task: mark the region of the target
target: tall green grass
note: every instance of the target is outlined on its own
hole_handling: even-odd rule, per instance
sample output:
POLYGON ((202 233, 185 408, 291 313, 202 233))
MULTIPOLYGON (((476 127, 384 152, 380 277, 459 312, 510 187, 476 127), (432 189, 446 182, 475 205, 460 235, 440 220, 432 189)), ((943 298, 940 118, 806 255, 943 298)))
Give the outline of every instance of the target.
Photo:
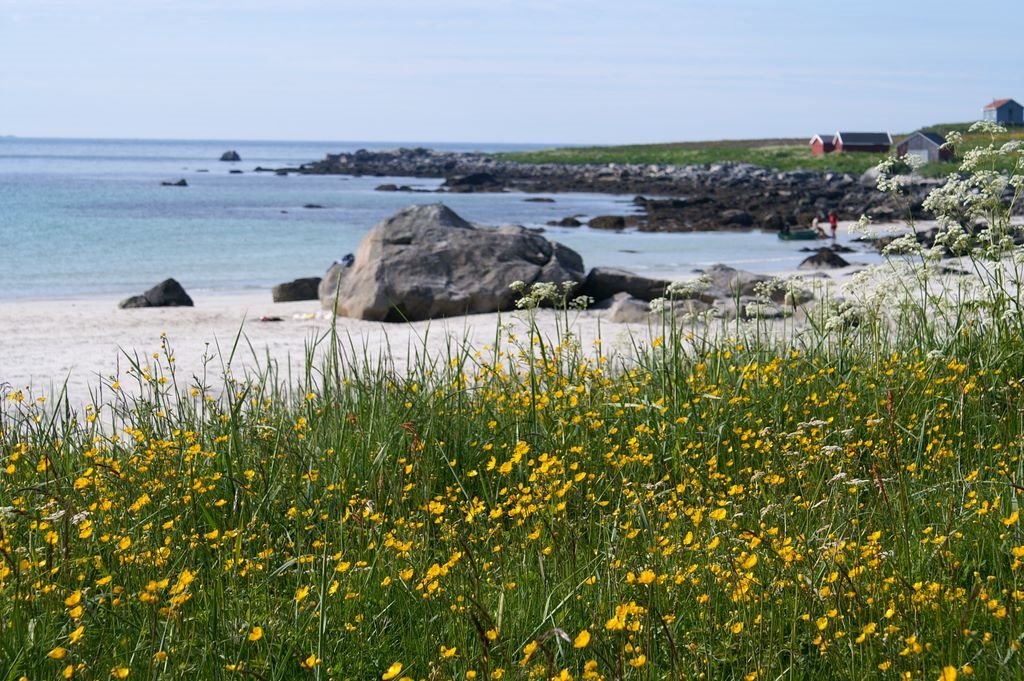
POLYGON ((248 375, 216 375, 245 346, 244 337, 210 361, 210 374, 192 383, 175 374, 171 341, 163 339, 157 362, 135 359, 123 379, 98 387, 96 405, 83 411, 8 389, 0 408, 0 670, 5 678, 510 679, 819 678, 1012 678, 1024 675, 1020 646, 1024 533, 1018 506, 1024 486, 1024 356, 1019 299, 1019 252, 1005 243, 1009 206, 1000 182, 976 165, 968 202, 952 188, 933 200, 945 209, 945 240, 976 273, 971 280, 936 276, 930 252, 919 252, 900 278, 857 279, 855 288, 818 305, 801 326, 779 330, 763 320, 720 327, 662 316, 621 363, 598 347, 583 347, 572 330, 573 310, 536 307, 558 290, 526 291, 526 321, 557 314, 554 338, 497 328, 494 342, 482 348, 453 341, 441 357, 414 346, 407 369, 334 332, 310 344, 304 376, 280 376, 272 362, 248 375))

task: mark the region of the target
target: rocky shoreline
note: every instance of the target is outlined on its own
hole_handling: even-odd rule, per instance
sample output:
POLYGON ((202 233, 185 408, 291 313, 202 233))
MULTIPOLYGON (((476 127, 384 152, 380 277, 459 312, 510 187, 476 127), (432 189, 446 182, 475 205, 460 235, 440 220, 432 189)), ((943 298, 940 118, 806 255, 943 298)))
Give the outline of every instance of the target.
MULTIPOLYGON (((620 216, 598 216, 589 226, 612 229, 631 227, 644 231, 699 231, 758 228, 776 230, 789 226, 808 226, 815 216, 835 210, 841 220, 853 220, 867 214, 877 221, 899 220, 909 213, 922 218, 921 204, 928 192, 942 181, 922 180, 910 185, 900 204, 891 196, 878 191, 872 172, 859 177, 846 174, 799 171, 778 172, 754 165, 734 162, 688 166, 623 164, 591 165, 517 163, 478 153, 447 152, 420 148, 383 151, 360 150, 353 153, 328 154, 323 160, 288 169, 273 169, 276 173, 331 174, 360 176, 445 178, 439 191, 453 193, 518 191, 541 194, 575 192, 632 195, 638 212, 620 216)), ((408 186, 381 185, 381 191, 415 191, 408 186)), ((572 226, 575 216, 567 216, 559 225, 572 226)))

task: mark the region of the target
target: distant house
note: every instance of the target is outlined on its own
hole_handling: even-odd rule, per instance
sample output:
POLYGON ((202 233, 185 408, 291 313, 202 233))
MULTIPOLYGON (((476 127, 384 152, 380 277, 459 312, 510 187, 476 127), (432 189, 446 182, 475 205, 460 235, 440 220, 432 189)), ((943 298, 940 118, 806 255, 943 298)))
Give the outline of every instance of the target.
POLYGON ((947 142, 944 137, 936 133, 921 131, 917 131, 900 142, 897 146, 897 156, 901 158, 909 156, 915 156, 926 162, 943 161, 948 161, 952 159, 953 151, 947 147, 942 146, 947 142))
POLYGON ((834 149, 835 153, 850 152, 862 152, 885 153, 890 150, 893 142, 890 133, 874 132, 836 132, 834 139, 834 149))
POLYGON ((835 135, 832 133, 816 135, 810 139, 810 145, 812 156, 820 156, 834 151, 834 139, 835 135))
POLYGON ((991 102, 983 108, 983 120, 995 122, 1000 124, 1017 125, 1024 125, 1024 107, 1012 99, 999 99, 991 102))

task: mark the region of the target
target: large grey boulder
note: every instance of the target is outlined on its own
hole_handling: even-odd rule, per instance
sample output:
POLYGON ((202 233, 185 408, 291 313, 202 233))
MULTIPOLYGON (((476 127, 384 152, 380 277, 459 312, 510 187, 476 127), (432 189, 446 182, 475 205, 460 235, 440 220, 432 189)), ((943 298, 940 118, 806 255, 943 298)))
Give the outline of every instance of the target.
POLYGON ((172 277, 151 288, 141 295, 133 296, 120 302, 118 307, 127 308, 193 306, 193 301, 180 284, 172 277))
POLYGON ((320 298, 323 308, 342 316, 379 321, 413 321, 465 314, 492 312, 512 308, 518 294, 508 287, 512 282, 521 281, 527 284, 546 282, 578 286, 584 279, 583 261, 576 252, 522 227, 509 225, 498 228, 474 227, 444 205, 409 206, 375 226, 364 238, 350 267, 333 265, 320 283, 320 298))

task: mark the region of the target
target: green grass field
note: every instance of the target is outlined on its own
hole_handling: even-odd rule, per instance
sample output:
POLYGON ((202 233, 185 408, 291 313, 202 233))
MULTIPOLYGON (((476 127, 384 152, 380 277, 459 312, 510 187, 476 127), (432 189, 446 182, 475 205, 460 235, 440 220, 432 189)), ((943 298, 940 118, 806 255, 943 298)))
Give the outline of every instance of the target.
MULTIPOLYGON (((576 147, 506 154, 500 155, 504 159, 532 163, 602 164, 619 163, 686 165, 714 163, 733 161, 749 163, 781 171, 801 169, 815 171, 860 174, 878 164, 887 155, 853 153, 833 154, 817 157, 811 155, 808 139, 770 139, 736 140, 596 147, 576 147)), ((919 170, 925 176, 941 177, 955 170, 956 163, 931 163, 919 170)), ((965 134, 964 143, 958 154, 990 141, 989 136, 980 134, 965 134)), ((971 124, 939 124, 923 129, 944 134, 954 130, 966 133, 971 124)), ((999 137, 1001 142, 1024 138, 1024 130, 1010 130, 999 137)), ((897 142, 907 135, 898 135, 893 138, 897 142)))
POLYGON ((1019 646, 1024 530, 1017 511, 1024 471, 1020 340, 965 332, 941 352, 929 345, 878 344, 872 334, 852 334, 844 344, 801 348, 747 335, 703 344, 671 324, 649 345, 639 347, 634 368, 616 370, 590 349, 533 337, 513 340, 513 352, 462 352, 401 377, 380 369, 342 376, 328 365, 291 399, 270 373, 229 384, 223 399, 177 381, 167 345, 162 360, 130 373, 143 395, 133 399, 116 383, 110 399, 74 419, 13 391, 2 408, 0 666, 9 678, 501 679, 817 678, 935 678, 946 668, 990 678, 1024 674, 1019 646))

